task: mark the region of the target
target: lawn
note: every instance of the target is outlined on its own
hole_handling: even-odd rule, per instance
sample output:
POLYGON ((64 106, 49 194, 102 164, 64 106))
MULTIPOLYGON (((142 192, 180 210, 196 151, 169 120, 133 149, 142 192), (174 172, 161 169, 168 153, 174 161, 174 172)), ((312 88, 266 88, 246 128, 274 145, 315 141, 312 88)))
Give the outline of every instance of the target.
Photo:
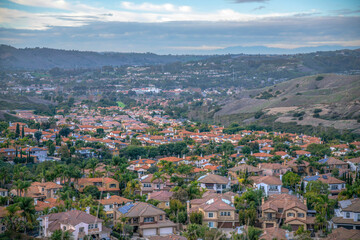
POLYGON ((123 102, 119 101, 117 102, 118 106, 119 107, 125 108, 124 107, 126 106, 123 102))

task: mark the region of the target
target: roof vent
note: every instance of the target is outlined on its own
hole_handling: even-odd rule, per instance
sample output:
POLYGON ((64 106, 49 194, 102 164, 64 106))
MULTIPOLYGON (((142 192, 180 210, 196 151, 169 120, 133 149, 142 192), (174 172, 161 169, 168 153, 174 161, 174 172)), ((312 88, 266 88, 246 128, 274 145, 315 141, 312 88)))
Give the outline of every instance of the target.
POLYGON ((210 204, 214 203, 214 199, 211 199, 207 201, 206 204, 210 205, 210 204))

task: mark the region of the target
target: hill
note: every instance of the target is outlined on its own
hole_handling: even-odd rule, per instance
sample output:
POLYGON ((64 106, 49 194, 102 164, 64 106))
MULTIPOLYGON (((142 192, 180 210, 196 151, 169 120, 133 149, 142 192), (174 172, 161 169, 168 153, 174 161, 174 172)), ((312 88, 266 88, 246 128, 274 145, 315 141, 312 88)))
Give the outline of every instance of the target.
POLYGON ((115 53, 109 52, 103 53, 86 51, 64 50, 45 48, 31 48, 19 49, 5 45, 0 45, 0 69, 7 70, 30 70, 60 68, 66 69, 83 68, 98 68, 104 66, 142 65, 150 65, 163 64, 175 62, 184 62, 194 60, 198 60, 206 58, 206 56, 174 55, 158 55, 150 53, 115 53))
POLYGON ((215 114, 215 120, 226 124, 235 121, 242 123, 259 123, 270 126, 275 123, 292 123, 298 125, 309 125, 315 127, 331 127, 337 129, 349 129, 360 134, 360 75, 351 75, 323 74, 298 78, 269 87, 243 91, 234 98, 228 99, 222 102, 222 109, 215 114))

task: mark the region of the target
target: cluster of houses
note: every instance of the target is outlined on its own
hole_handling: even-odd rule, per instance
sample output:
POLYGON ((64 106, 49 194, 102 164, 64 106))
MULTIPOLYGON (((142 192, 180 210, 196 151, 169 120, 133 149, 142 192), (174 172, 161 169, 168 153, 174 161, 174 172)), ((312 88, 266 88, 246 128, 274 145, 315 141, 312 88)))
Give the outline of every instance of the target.
MULTIPOLYGON (((235 229, 240 227, 239 215, 234 204, 235 199, 241 192, 232 190, 245 172, 249 175, 252 188, 262 190, 264 197, 260 205, 257 219, 263 231, 264 240, 274 235, 279 239, 290 239, 287 231, 278 228, 286 223, 294 231, 302 227, 306 230, 314 230, 316 212, 307 208, 306 199, 293 194, 291 190, 283 186, 282 178, 289 170, 302 176, 301 180, 305 186, 313 181, 320 181, 328 185, 330 197, 336 199, 339 193, 345 189, 345 181, 331 175, 334 169, 338 169, 340 175, 358 171, 360 158, 340 160, 351 151, 360 151, 360 142, 330 146, 333 157, 325 157, 317 162, 322 165, 321 174, 307 161, 301 160, 302 156, 308 157, 312 154, 306 149, 311 143, 322 144, 321 138, 311 136, 285 133, 271 133, 276 136, 288 139, 285 144, 298 146, 299 150, 291 152, 283 151, 276 151, 268 132, 244 130, 236 134, 224 134, 223 127, 211 126, 211 132, 191 132, 184 129, 180 120, 172 119, 160 110, 133 109, 125 110, 119 107, 102 108, 110 112, 122 111, 119 115, 114 113, 106 116, 100 114, 101 109, 91 109, 84 105, 79 105, 68 116, 56 115, 58 128, 42 131, 40 142, 54 140, 59 134, 60 126, 68 126, 72 131, 68 136, 62 138, 62 144, 79 140, 86 142, 103 142, 115 156, 121 148, 128 147, 130 138, 136 138, 144 146, 156 146, 181 141, 187 137, 192 139, 200 146, 205 146, 211 142, 218 144, 228 142, 233 143, 236 153, 227 157, 238 163, 233 167, 228 169, 228 176, 220 176, 222 154, 194 155, 194 145, 188 145, 190 155, 164 157, 156 159, 143 159, 129 160, 128 170, 137 172, 140 188, 137 193, 159 202, 157 207, 145 202, 131 200, 120 196, 119 182, 110 177, 90 178, 85 175, 73 184, 76 190, 82 193, 87 186, 96 186, 104 198, 97 201, 102 205, 112 225, 126 221, 139 236, 150 238, 154 236, 166 236, 178 234, 180 225, 167 219, 165 210, 170 208, 170 201, 173 197, 172 189, 177 185, 170 181, 170 176, 166 176, 166 181, 153 180, 153 174, 149 173, 148 169, 162 162, 171 162, 175 165, 185 164, 193 166, 192 175, 182 177, 197 181, 199 187, 206 190, 201 199, 194 199, 187 202, 186 209, 188 216, 193 212, 200 212, 203 216, 203 221, 209 228, 226 229, 235 229), (260 151, 245 156, 242 152, 243 145, 238 146, 238 141, 249 135, 253 135, 260 151), (153 135, 148 132, 150 122, 158 126, 162 126, 163 130, 153 135), (247 163, 249 155, 260 162, 256 167, 247 163), (89 133, 97 133, 99 129, 104 129, 101 138, 89 133), (276 155, 280 159, 277 163, 267 162, 276 155), (140 116, 148 123, 138 120, 140 116)), ((70 231, 76 239, 83 239, 86 235, 98 239, 110 239, 111 230, 105 226, 103 220, 92 215, 88 208, 84 211, 75 210, 50 214, 40 214, 46 209, 52 209, 64 203, 59 198, 59 192, 63 187, 63 182, 33 182, 26 192, 15 190, 0 189, 0 196, 26 196, 34 199, 35 209, 40 215, 40 236, 49 237, 56 230, 70 231)), ((334 216, 329 222, 329 226, 334 229, 340 229, 350 235, 348 231, 360 229, 360 199, 340 200, 334 216)), ((35 163, 49 160, 47 147, 27 147, 19 148, 14 145, 0 149, 0 158, 9 162, 23 152, 35 158, 35 163)), ((18 124, 26 135, 34 135, 38 130, 31 129, 24 123, 10 123, 9 131, 15 132, 18 124)), ((87 147, 76 149, 76 153, 85 158, 96 157, 94 149, 87 147)), ((0 218, 5 216, 5 208, 0 206, 0 218)), ((101 164, 95 171, 103 171, 105 166, 101 164)), ((340 230, 336 230, 330 237, 336 236, 340 230)), ((56 147, 54 155, 57 156, 59 147, 56 147)), ((1 225, 1 232, 5 231, 5 226, 1 225)), ((356 232, 352 236, 358 236, 356 232)))

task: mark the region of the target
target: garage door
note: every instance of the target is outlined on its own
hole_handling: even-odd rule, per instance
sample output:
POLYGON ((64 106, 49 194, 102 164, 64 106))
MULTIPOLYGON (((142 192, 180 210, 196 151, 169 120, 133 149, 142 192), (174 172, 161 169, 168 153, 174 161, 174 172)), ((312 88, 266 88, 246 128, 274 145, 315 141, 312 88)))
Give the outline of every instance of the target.
POLYGON ((143 236, 151 236, 158 235, 156 233, 156 229, 144 229, 143 232, 143 236))
POLYGON ((167 227, 169 228, 160 228, 160 235, 166 235, 173 234, 173 230, 172 232, 173 228, 171 227, 167 227))

